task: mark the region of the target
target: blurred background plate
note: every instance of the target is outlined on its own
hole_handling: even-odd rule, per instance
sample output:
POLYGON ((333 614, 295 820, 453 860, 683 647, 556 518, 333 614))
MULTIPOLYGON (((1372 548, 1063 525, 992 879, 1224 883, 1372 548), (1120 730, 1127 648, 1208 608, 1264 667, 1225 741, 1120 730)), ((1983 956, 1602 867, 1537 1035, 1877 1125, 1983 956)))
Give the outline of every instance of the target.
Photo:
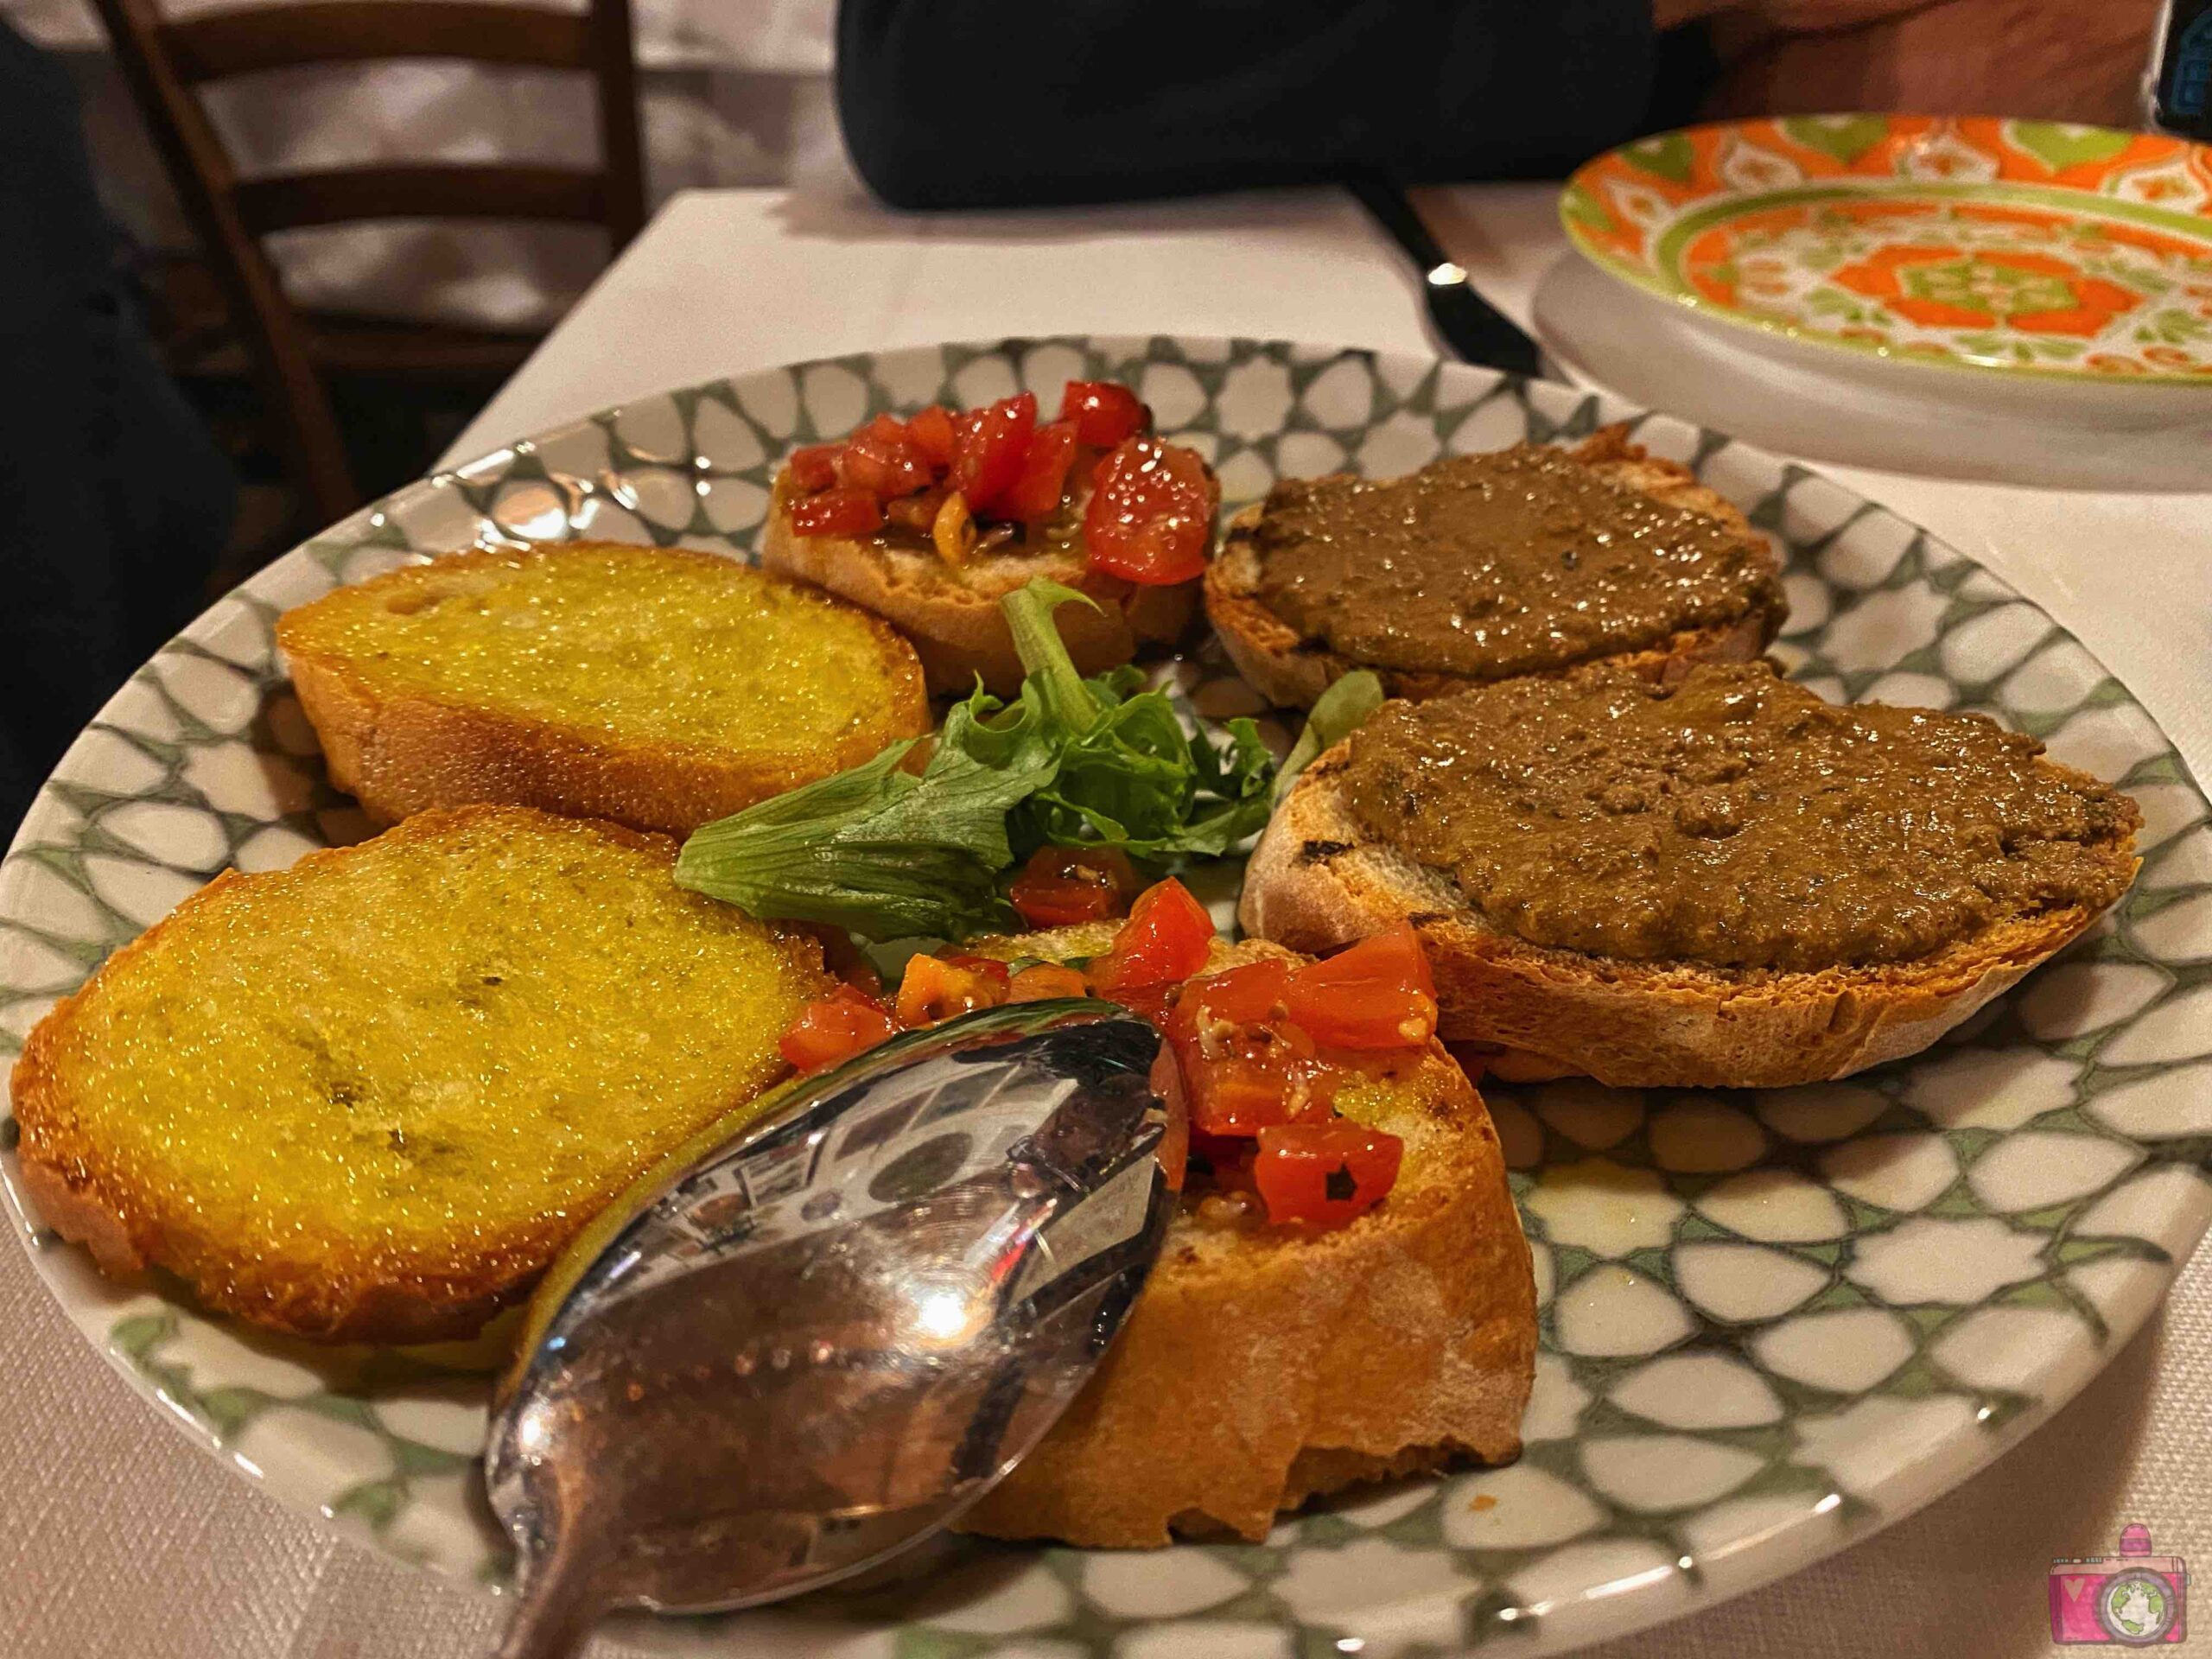
POLYGON ((2047 122, 1855 114, 1712 124, 1644 138, 1608 152, 1575 172, 1560 200, 1561 219, 1575 246, 1602 270, 1738 333, 1736 342, 1789 358, 1822 353, 1830 372, 1910 396, 1969 397, 1983 408, 2148 427, 2212 420, 2212 149, 2173 137, 2047 122))

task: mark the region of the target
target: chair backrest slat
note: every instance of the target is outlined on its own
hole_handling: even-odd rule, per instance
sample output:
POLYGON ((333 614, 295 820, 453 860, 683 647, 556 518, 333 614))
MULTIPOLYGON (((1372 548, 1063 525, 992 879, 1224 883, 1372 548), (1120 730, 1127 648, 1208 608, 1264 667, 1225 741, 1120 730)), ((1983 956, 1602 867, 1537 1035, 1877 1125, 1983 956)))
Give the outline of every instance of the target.
POLYGON ((257 4, 168 21, 155 0, 95 0, 124 75, 198 238, 211 257, 264 398, 278 418, 277 440, 303 494, 323 518, 339 518, 359 502, 329 397, 314 367, 313 335, 289 301, 257 238, 279 228, 394 218, 480 218, 602 223, 617 253, 643 225, 645 185, 629 0, 589 0, 576 12, 471 0, 337 0, 257 4), (240 179, 194 90, 207 80, 295 65, 424 58, 579 71, 594 78, 601 164, 594 173, 534 166, 383 165, 240 179))
POLYGON ((307 0, 303 3, 251 5, 161 23, 178 75, 188 84, 296 65, 410 58, 450 58, 487 63, 575 70, 593 68, 594 35, 586 13, 465 0, 307 0))
POLYGON ((232 192, 240 219, 257 235, 289 228, 389 219, 499 219, 603 222, 607 215, 606 180, 603 175, 556 168, 518 165, 424 164, 371 166, 283 175, 238 181, 232 192))

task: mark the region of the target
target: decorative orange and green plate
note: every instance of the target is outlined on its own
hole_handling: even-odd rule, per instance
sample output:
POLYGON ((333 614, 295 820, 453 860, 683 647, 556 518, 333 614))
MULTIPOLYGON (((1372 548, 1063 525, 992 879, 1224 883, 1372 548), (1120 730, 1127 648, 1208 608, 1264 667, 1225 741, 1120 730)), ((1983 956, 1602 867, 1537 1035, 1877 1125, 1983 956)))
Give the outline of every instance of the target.
POLYGON ((1713 318, 1895 359, 2090 381, 2212 387, 2212 148, 2170 137, 2029 120, 1848 114, 1708 124, 1640 139, 1589 162, 1567 182, 1560 210, 1569 237, 1600 269, 1713 318))

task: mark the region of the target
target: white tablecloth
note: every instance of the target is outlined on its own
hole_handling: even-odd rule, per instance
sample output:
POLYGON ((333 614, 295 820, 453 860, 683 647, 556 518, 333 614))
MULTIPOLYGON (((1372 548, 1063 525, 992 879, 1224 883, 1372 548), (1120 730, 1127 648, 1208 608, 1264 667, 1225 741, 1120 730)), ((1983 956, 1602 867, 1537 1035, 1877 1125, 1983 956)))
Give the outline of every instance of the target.
MULTIPOLYGON (((1355 212, 1330 196, 1285 195, 1101 213, 916 220, 836 200, 721 191, 679 196, 456 444, 453 460, 643 391, 800 357, 947 339, 1054 332, 1239 334, 1427 350, 1414 286, 1355 212)), ((18 1251, 0 1250, 0 1318, 10 1338, 0 1421, 0 1656, 185 1659, 469 1659, 491 1641, 498 1617, 489 1599, 386 1562, 283 1510, 194 1448, 135 1398, 45 1300, 18 1251)), ((2212 1253, 2185 1270, 2166 1308, 2077 1400, 1987 1472, 1887 1532, 1769 1589, 1592 1653, 1606 1658, 2023 1659, 2050 1653, 2043 1597, 2050 1558, 2109 1554, 2124 1522, 2147 1523, 2160 1549, 2212 1563, 2212 1253)), ((2165 725, 2200 777, 2212 776, 2212 495, 2123 497, 1954 483, 1838 467, 1835 474, 1986 561, 2077 632, 2165 725)), ((1455 191, 1430 199, 1455 253, 1507 307, 1522 311, 1561 250, 1544 190, 1505 187, 1455 191)))

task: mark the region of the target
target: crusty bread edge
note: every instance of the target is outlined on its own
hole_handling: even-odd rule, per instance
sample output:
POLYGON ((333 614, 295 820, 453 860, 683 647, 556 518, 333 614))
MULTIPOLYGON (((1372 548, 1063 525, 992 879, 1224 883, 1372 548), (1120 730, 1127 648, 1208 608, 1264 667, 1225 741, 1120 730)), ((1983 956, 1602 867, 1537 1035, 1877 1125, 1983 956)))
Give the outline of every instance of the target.
MULTIPOLYGON (((1443 696, 1481 682, 1450 672, 1377 669, 1314 645, 1273 612, 1255 595, 1260 566, 1251 540, 1264 505, 1254 503, 1232 517, 1220 554, 1205 573, 1205 607, 1208 619, 1239 674, 1276 707, 1310 707, 1332 682, 1357 668, 1376 671, 1388 696, 1417 700, 1443 696)), ((1770 545, 1756 533, 1738 509, 1676 463, 1652 457, 1627 440, 1625 427, 1604 428, 1572 452, 1573 458, 1602 474, 1668 503, 1721 519, 1766 549, 1770 566, 1777 569, 1770 545)), ((1782 611, 1759 607, 1731 624, 1677 632, 1662 645, 1607 659, 1665 683, 1678 678, 1695 663, 1749 661, 1762 653, 1781 626, 1782 611)))
MULTIPOLYGON (((987 691, 1007 698, 1018 694, 1025 674, 996 593, 984 587, 902 582, 884 554, 865 542, 841 536, 799 536, 791 528, 788 472, 777 478, 760 550, 764 568, 810 583, 884 619, 906 637, 921 659, 931 695, 963 696, 981 679, 987 691)), ((1199 582, 1160 586, 1134 583, 1072 562, 1060 580, 1095 601, 1099 609, 1068 605, 1057 611, 1053 619, 1078 673, 1093 675, 1129 662, 1144 645, 1173 645, 1188 632, 1199 607, 1199 582)))
MULTIPOLYGON (((1047 1536, 1091 1548, 1164 1546, 1176 1533, 1263 1538, 1280 1512, 1354 1482, 1427 1470, 1461 1457, 1496 1463, 1515 1457, 1533 1376, 1536 1323, 1532 1269, 1497 1135, 1478 1096, 1440 1045, 1427 1056, 1457 1122, 1432 1154, 1440 1166, 1350 1227, 1258 1252, 1226 1273, 1219 1262, 1162 1261, 1102 1370, 1040 1446, 958 1523, 963 1529, 1004 1537, 1047 1536)), ((1072 931, 1009 942, 995 954, 1088 954, 1072 931)), ((1219 949, 1215 969, 1274 952, 1263 943, 1219 949)))
MULTIPOLYGON (((30 1031, 10 1077, 11 1109, 20 1133, 16 1153, 22 1191, 41 1219, 66 1240, 84 1245, 103 1274, 122 1280, 174 1260, 167 1226, 109 1192, 91 1149, 76 1144, 66 1087, 49 1052, 62 1043, 74 1009, 101 975, 141 952, 157 949, 162 934, 181 918, 262 878, 232 870, 221 873, 151 927, 118 949, 78 990, 57 1002, 30 1031)), ((464 1269, 426 1262, 385 1281, 358 1284, 357 1294, 334 1306, 319 1282, 268 1287, 270 1297, 234 1301, 208 1295, 210 1307, 272 1330, 318 1341, 416 1344, 468 1337, 500 1309, 523 1298, 575 1228, 541 1225, 536 1236, 516 1236, 464 1269)), ((482 804, 416 815, 387 836, 433 836, 456 821, 519 810, 502 805, 482 804)), ((584 825, 631 848, 652 851, 673 863, 677 847, 670 838, 607 821, 584 825)), ((357 855, 362 844, 309 851, 287 868, 293 873, 357 855)), ((803 929, 776 928, 819 974, 819 944, 803 929)))
MULTIPOLYGON (((1353 817, 1338 781, 1350 752, 1348 741, 1327 752, 1298 778, 1249 861, 1239 918, 1247 931, 1304 951, 1325 951, 1409 919, 1422 937, 1437 980, 1444 1037, 1529 1051, 1613 1086, 1777 1087, 1827 1081, 1922 1051, 2090 927, 2102 912, 2077 906, 2006 922, 1921 962, 1802 971, 1744 970, 1607 959, 1529 944, 1487 927, 1448 877, 1373 841, 1353 817)), ((2136 867, 2131 847, 2114 853, 2136 867)))
MULTIPOLYGON (((333 783, 357 798, 374 821, 391 824, 423 810, 478 804, 513 804, 680 836, 773 795, 871 759, 887 742, 927 732, 932 724, 921 666, 910 645, 878 616, 857 613, 875 641, 894 693, 879 721, 810 756, 778 758, 687 747, 618 745, 587 731, 420 694, 391 692, 347 664, 313 650, 302 638, 318 600, 284 613, 276 627, 302 708, 317 734, 333 783)), ((467 551, 384 573, 359 587, 404 586, 427 570, 500 563, 506 554, 467 551)), ((659 556, 731 563, 703 550, 655 549, 659 556)), ((552 556, 595 544, 567 543, 543 550, 552 556)))

